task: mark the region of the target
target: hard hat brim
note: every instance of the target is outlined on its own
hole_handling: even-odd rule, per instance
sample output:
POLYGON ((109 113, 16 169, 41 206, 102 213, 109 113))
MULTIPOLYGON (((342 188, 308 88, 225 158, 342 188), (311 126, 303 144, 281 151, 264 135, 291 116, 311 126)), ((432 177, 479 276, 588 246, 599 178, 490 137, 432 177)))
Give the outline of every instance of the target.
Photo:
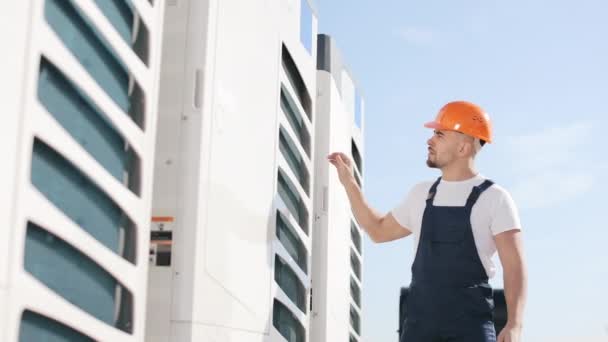
POLYGON ((450 129, 439 123, 435 121, 431 121, 424 124, 424 127, 433 129, 446 130, 450 130, 450 129))
MULTIPOLYGON (((460 131, 458 130, 453 128, 447 127, 438 122, 434 121, 430 122, 428 122, 424 124, 424 127, 434 129, 441 130, 456 131, 460 131)), ((476 138, 483 140, 488 143, 489 143, 493 142, 489 139, 485 139, 478 137, 476 138)))

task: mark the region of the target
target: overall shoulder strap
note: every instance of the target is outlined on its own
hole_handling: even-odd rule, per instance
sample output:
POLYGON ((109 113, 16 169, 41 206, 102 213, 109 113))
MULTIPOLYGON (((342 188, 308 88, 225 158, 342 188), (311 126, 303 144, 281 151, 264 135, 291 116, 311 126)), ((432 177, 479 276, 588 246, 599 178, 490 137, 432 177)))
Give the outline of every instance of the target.
POLYGON ((472 208, 479 198, 481 194, 494 184, 494 182, 490 180, 485 180, 483 183, 477 186, 473 187, 473 189, 467 201, 466 206, 470 209, 472 208))
POLYGON ((427 203, 432 203, 436 193, 437 189, 438 186, 441 180, 441 177, 439 177, 434 183, 431 187, 428 194, 427 199, 427 203))

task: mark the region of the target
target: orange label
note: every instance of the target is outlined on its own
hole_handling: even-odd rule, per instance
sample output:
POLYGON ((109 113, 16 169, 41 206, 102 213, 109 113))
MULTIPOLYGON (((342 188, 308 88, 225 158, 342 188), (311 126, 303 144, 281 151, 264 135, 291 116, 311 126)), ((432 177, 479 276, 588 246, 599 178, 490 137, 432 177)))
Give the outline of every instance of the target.
POLYGON ((153 216, 152 218, 152 222, 172 222, 174 221, 174 217, 170 216, 153 216))

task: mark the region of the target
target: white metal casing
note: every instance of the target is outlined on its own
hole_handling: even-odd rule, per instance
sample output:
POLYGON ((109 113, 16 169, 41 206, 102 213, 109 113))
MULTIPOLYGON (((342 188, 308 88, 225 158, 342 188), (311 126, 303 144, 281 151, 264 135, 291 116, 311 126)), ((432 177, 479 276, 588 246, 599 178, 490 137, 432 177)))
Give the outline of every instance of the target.
POLYGON ((11 82, 4 82, 0 96, 5 110, 2 122, 8 134, 2 134, 1 150, 9 162, 2 174, 2 190, 0 197, 0 207, 3 223, 0 228, 7 244, 0 247, 0 341, 18 341, 21 317, 24 309, 38 313, 99 341, 143 341, 145 317, 150 206, 151 202, 156 118, 156 103, 160 58, 160 47, 164 1, 131 0, 138 18, 148 29, 148 66, 144 64, 120 37, 92 0, 72 0, 73 4, 104 38, 145 94, 145 123, 142 129, 128 119, 88 74, 86 69, 71 54, 45 20, 43 12, 45 1, 19 1, 6 3, 3 12, 2 40, 10 51, 1 57, 2 73, 11 82), (132 335, 101 322, 52 291, 25 270, 23 266, 25 230, 28 221, 37 223, 94 261, 132 293, 134 310, 132 335), (30 167, 34 136, 46 143, 81 171, 115 202, 131 219, 137 227, 136 242, 137 248, 135 265, 115 254, 83 230, 49 202, 30 182, 30 167), (117 181, 62 128, 38 101, 36 92, 41 55, 61 70, 68 79, 90 98, 138 155, 141 162, 140 195, 136 196, 117 181))
MULTIPOLYGON (((362 269, 363 260, 362 239, 363 232, 352 213, 350 203, 334 167, 327 160, 327 155, 334 152, 343 152, 353 160, 352 151, 352 143, 357 147, 363 159, 363 129, 364 105, 349 71, 345 67, 333 40, 329 36, 319 35, 319 64, 317 74, 317 86, 318 90, 315 153, 315 218, 313 248, 313 315, 311 329, 311 340, 316 342, 345 341, 361 341, 360 334, 356 332, 350 321, 350 308, 355 309, 360 321, 362 312, 360 304, 355 302, 350 289, 351 278, 362 293, 362 280, 355 273, 351 266, 351 255, 358 259, 362 269), (351 235, 351 228, 355 229, 360 239, 359 248, 356 247, 351 235), (359 101, 361 122, 356 124, 356 101, 359 101)), ((362 183, 363 179, 360 169, 354 165, 354 172, 362 183)))
MULTIPOLYGON (((159 121, 153 215, 174 217, 170 273, 152 266, 149 299, 148 341, 285 341, 273 325, 273 302, 276 297, 293 312, 307 332, 310 315, 301 313, 274 281, 274 260, 277 253, 295 269, 295 264, 275 236, 275 220, 277 208, 289 217, 288 210, 277 195, 277 169, 282 168, 289 179, 294 178, 279 150, 279 126, 289 126, 280 108, 281 83, 296 98, 294 89, 287 79, 281 60, 283 43, 291 55, 311 96, 313 117, 316 80, 316 46, 312 43, 312 54, 300 42, 300 0, 280 1, 172 1, 166 8, 159 121), (164 311, 170 311, 170 323, 160 322, 167 319, 164 311), (150 311, 162 313, 162 319, 150 311)), ((308 209, 308 232, 312 231, 312 197, 303 202, 308 209)), ((308 291, 310 286, 310 261, 307 274, 296 272, 308 291)), ((301 237, 310 253, 311 237, 301 233, 301 237)), ((311 35, 316 38, 316 19, 313 15, 311 35)), ((314 125, 308 121, 307 129, 314 140, 314 125)), ((312 159, 306 163, 312 180, 312 159)), ((294 133, 287 128, 288 134, 295 140, 294 133)), ((296 186, 298 193, 303 194, 301 187, 296 186)))

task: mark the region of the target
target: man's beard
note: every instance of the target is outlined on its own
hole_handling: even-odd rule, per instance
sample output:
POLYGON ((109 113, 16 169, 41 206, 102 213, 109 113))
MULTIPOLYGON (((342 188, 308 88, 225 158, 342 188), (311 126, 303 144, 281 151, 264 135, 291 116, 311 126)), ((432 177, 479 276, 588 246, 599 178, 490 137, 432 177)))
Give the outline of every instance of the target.
POLYGON ((438 165, 434 162, 429 159, 427 159, 426 163, 429 168, 438 168, 438 165))

